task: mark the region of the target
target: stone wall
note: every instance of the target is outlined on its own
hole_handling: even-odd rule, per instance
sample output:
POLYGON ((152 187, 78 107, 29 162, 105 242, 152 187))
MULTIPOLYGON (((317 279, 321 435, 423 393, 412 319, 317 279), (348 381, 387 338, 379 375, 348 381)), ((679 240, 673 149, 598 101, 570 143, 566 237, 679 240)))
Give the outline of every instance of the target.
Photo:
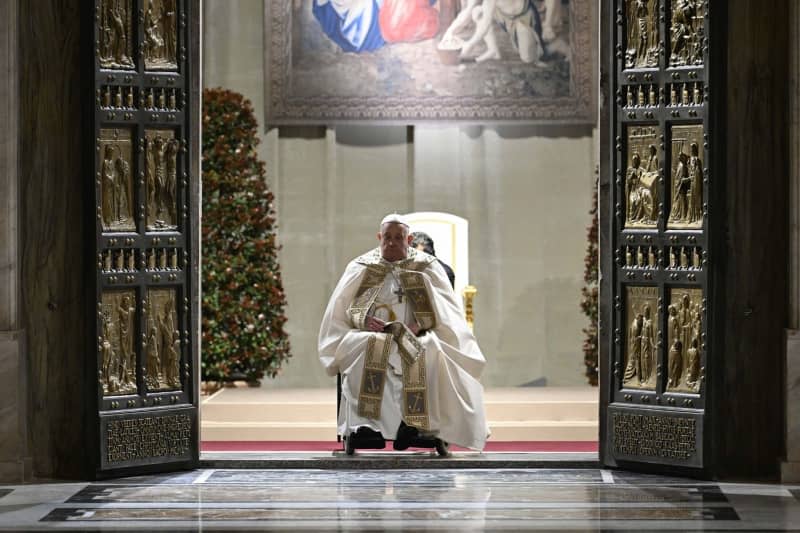
POLYGON ((26 402, 27 386, 24 343, 24 333, 21 329, 20 316, 19 212, 18 208, 19 200, 18 146, 17 140, 19 95, 18 91, 17 0, 3 0, 0 4, 0 124, 4 124, 0 131, 0 482, 18 482, 30 477, 31 469, 27 438, 26 402))

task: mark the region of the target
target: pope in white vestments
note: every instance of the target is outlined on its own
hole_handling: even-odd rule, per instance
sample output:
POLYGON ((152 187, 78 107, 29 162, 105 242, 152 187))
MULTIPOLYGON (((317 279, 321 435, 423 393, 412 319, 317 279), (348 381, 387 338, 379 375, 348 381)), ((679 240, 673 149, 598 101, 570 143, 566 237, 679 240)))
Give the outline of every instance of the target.
POLYGON ((398 450, 398 428, 412 429, 423 437, 434 438, 471 449, 482 450, 489 435, 483 403, 483 389, 478 380, 486 361, 465 320, 461 304, 436 258, 410 247, 409 227, 400 215, 389 215, 382 221, 378 235, 380 246, 350 262, 332 295, 324 315, 319 334, 319 355, 328 375, 342 374, 342 395, 338 421, 340 433, 347 438, 362 428, 380 433, 383 438, 393 440, 398 450))

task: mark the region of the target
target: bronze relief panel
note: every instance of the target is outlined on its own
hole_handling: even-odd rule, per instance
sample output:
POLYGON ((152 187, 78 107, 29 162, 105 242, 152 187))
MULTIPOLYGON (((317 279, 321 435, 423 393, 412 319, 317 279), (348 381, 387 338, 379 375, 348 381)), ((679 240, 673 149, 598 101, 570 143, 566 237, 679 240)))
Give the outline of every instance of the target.
POLYGON ((623 321, 626 325, 626 329, 624 349, 625 369, 623 380, 623 387, 650 390, 655 390, 657 373, 656 368, 658 364, 659 312, 659 304, 658 287, 652 286, 627 286, 626 291, 626 306, 623 321))
POLYGON ((148 290, 146 316, 146 350, 145 379, 148 389, 152 391, 181 389, 180 376, 181 343, 177 310, 177 294, 174 288, 152 288, 148 290))
POLYGON ((146 70, 177 70, 178 51, 177 0, 145 0, 144 13, 144 40, 142 47, 145 66, 146 70))
POLYGON ((627 127, 627 169, 625 173, 625 228, 656 228, 659 216, 659 185, 661 150, 660 128, 656 125, 639 125, 627 127))
POLYGON ((101 0, 97 8, 98 32, 98 55, 101 68, 116 69, 135 69, 133 58, 133 2, 129 0, 101 0))
POLYGON ((625 68, 652 68, 658 66, 660 42, 658 18, 659 0, 626 0, 626 13, 627 21, 625 63, 625 68))
POLYGON ((132 394, 137 392, 136 366, 136 354, 134 342, 134 327, 136 315, 136 295, 134 290, 103 292, 100 307, 101 333, 98 339, 101 368, 99 377, 104 396, 132 394))
POLYGON ((703 224, 703 162, 701 158, 703 142, 703 128, 702 124, 673 126, 671 130, 671 157, 670 212, 668 220, 668 228, 675 229, 690 229, 701 228, 703 224))
POLYGON ((672 4, 670 24, 670 43, 669 66, 678 66, 698 65, 703 63, 703 50, 705 43, 704 21, 706 10, 706 2, 702 0, 673 0, 672 4))
POLYGON ((668 374, 667 391, 697 393, 700 387, 702 371, 701 364, 703 341, 703 305, 702 290, 698 288, 671 289, 668 310, 667 324, 668 330, 667 340, 668 344, 668 374))
POLYGON ((98 152, 100 159, 98 166, 99 172, 101 206, 99 210, 103 231, 136 231, 136 226, 134 216, 133 180, 132 175, 132 133, 130 129, 100 129, 98 152))
POLYGON ((147 229, 152 231, 177 229, 177 157, 179 150, 179 142, 175 137, 175 130, 163 129, 145 131, 145 157, 147 229))

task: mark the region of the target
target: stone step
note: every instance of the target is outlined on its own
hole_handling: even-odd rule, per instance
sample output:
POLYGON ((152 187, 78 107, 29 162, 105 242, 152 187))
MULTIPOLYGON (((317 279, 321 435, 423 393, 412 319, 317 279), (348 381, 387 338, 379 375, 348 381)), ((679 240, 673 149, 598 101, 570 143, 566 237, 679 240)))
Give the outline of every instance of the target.
MULTIPOLYGON (((208 441, 304 440, 323 441, 336 439, 336 389, 283 389, 233 387, 221 389, 201 401, 201 439, 208 441)), ((597 439, 598 391, 589 387, 551 388, 525 388, 487 389, 484 398, 493 441, 559 440, 564 441, 591 441, 597 439)))
MULTIPOLYGON (((332 441, 336 439, 336 424, 333 420, 329 422, 229 422, 203 421, 201 427, 201 441, 332 441)), ((557 421, 538 420, 518 422, 489 422, 492 433, 491 440, 496 441, 596 441, 598 437, 598 426, 596 421, 557 421)))
MULTIPOLYGON (((250 389, 224 389, 202 402, 202 420, 236 422, 276 422, 285 421, 328 422, 336 419, 336 390, 297 390, 279 394, 250 389)), ((598 402, 595 394, 588 397, 582 389, 573 394, 563 390, 549 394, 540 390, 533 393, 523 390, 518 392, 514 389, 488 389, 484 401, 488 419, 492 421, 561 420, 596 421, 598 414, 598 402)))

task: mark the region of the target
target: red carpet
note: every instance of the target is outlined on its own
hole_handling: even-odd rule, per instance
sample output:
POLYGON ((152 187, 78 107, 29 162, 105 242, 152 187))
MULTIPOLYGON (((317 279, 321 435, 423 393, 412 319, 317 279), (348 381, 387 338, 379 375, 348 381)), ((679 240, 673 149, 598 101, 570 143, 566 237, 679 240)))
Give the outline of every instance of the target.
MULTIPOLYGON (((342 449, 342 444, 337 442, 323 441, 202 441, 201 446, 201 452, 264 452, 293 451, 297 452, 316 451, 328 452, 342 449)), ((525 441, 493 442, 489 441, 485 447, 484 452, 598 452, 598 445, 597 441, 525 441)), ((453 445, 450 450, 457 451, 464 451, 464 449, 453 445)), ((385 451, 393 451, 389 442, 385 451)))

